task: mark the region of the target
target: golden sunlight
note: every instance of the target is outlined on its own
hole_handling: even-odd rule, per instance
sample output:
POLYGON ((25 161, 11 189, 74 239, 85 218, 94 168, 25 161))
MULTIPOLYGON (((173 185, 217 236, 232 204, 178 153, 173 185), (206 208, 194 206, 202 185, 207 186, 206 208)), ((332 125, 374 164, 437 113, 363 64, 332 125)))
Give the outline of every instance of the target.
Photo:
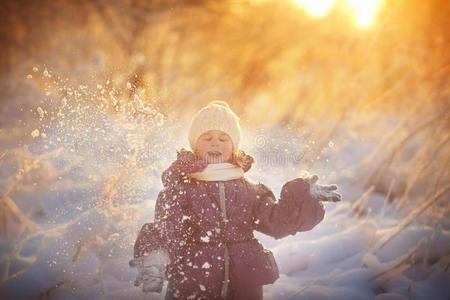
MULTIPOLYGON (((349 6, 353 13, 355 22, 358 26, 365 27, 370 25, 381 1, 379 0, 341 0, 339 4, 344 3, 349 6)), ((309 14, 314 17, 322 17, 326 15, 337 1, 335 0, 295 0, 296 3, 306 9, 309 14)))
POLYGON ((355 13, 355 21, 359 26, 364 27, 370 25, 376 12, 380 2, 380 0, 346 0, 347 3, 355 10, 354 15, 355 13))
POLYGON ((296 0, 296 2, 307 10, 312 16, 317 17, 321 17, 327 14, 333 5, 335 1, 336 0, 296 0))

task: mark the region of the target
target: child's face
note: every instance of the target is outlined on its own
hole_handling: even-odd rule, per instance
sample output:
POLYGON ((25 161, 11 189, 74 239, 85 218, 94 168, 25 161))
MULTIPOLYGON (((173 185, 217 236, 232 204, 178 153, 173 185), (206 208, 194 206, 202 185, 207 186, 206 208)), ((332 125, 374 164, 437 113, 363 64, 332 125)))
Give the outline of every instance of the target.
POLYGON ((231 139, 225 132, 217 130, 211 130, 204 133, 198 138, 195 151, 200 158, 206 161, 210 164, 215 164, 219 163, 230 162, 232 157, 233 145, 231 139))

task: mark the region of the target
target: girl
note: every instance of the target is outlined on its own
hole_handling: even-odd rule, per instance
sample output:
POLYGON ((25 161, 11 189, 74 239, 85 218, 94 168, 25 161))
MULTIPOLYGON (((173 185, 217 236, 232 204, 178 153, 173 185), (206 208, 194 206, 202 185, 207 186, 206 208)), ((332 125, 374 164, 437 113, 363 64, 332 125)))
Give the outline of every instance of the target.
POLYGON ((169 280, 165 299, 262 299, 262 285, 273 283, 279 276, 277 266, 271 251, 264 249, 252 233, 256 230, 278 239, 297 232, 310 230, 324 218, 324 210, 320 201, 341 201, 335 185, 316 185, 317 175, 306 179, 298 178, 283 184, 279 202, 268 187, 261 183, 254 183, 243 176, 255 160, 240 149, 240 129, 238 118, 225 102, 214 101, 199 111, 193 118, 189 132, 189 141, 192 151, 184 149, 178 151, 177 158, 162 175, 164 188, 158 195, 155 211, 155 222, 144 224, 134 245, 134 258, 129 264, 138 268, 139 273, 134 284, 138 286, 142 283, 144 292, 161 292, 164 278, 169 280))

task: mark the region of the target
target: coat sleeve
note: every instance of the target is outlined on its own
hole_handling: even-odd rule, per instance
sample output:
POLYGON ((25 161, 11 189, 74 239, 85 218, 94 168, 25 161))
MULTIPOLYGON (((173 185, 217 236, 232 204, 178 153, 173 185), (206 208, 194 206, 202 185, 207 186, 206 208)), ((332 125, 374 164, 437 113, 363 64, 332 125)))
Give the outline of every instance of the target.
POLYGON ((324 209, 322 203, 311 197, 309 189, 309 184, 305 179, 299 178, 286 182, 282 188, 279 201, 277 201, 273 193, 268 187, 261 183, 256 186, 256 200, 253 211, 255 230, 259 231, 278 239, 300 231, 308 231, 321 222, 324 217, 324 209))
POLYGON ((154 223, 145 223, 142 227, 135 242, 134 247, 134 258, 141 257, 153 251, 158 249, 161 242, 160 241, 159 234, 156 228, 154 223))
POLYGON ((168 188, 173 187, 177 185, 187 178, 186 175, 181 175, 178 169, 179 167, 178 165, 180 164, 176 161, 175 160, 168 168, 162 172, 161 179, 162 183, 165 188, 168 188))
POLYGON ((184 190, 177 187, 172 186, 161 191, 158 196, 155 208, 155 222, 144 224, 135 243, 134 250, 134 258, 139 257, 158 249, 166 250, 169 255, 170 261, 175 262, 173 250, 182 246, 186 238, 187 230, 184 229, 183 206, 185 204, 186 198, 184 190))

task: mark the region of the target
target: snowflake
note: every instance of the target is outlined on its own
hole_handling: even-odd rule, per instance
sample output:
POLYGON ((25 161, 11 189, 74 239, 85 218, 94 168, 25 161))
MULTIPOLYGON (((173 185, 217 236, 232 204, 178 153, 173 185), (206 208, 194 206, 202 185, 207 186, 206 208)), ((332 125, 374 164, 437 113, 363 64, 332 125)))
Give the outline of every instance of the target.
POLYGON ((211 267, 211 265, 207 262, 205 262, 202 266, 202 268, 207 269, 211 267))
POLYGON ((193 294, 187 297, 187 299, 196 299, 196 295, 194 292, 193 294))
POLYGON ((38 137, 39 135, 40 134, 38 129, 36 129, 31 132, 31 136, 34 138, 38 137))

